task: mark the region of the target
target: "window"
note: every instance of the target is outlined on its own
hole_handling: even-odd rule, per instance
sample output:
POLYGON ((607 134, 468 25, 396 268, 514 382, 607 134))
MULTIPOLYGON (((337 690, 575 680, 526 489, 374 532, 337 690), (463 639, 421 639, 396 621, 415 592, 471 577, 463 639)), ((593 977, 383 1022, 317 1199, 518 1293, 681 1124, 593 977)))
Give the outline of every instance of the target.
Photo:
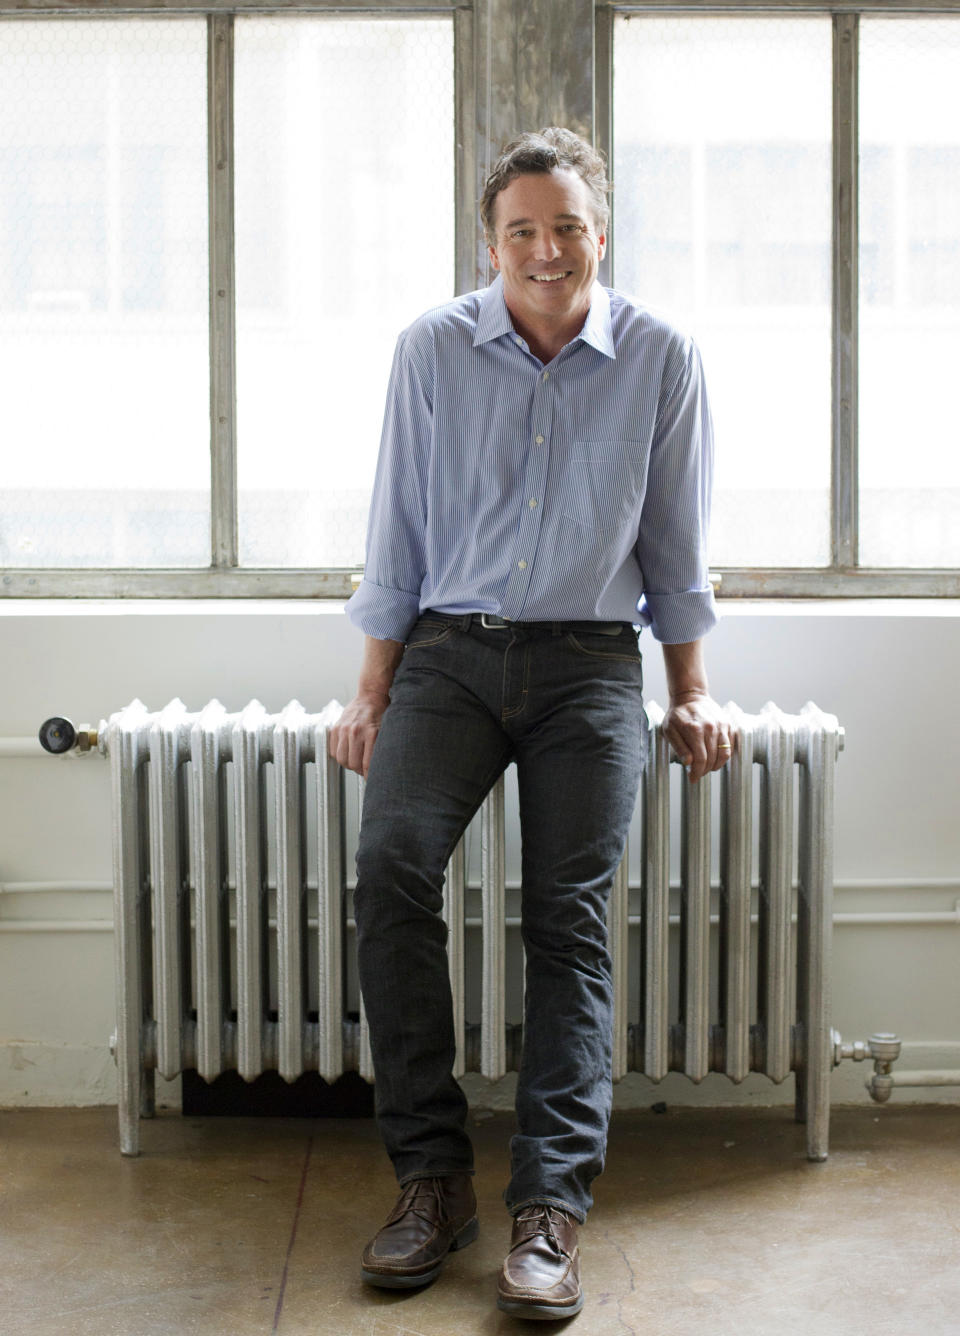
POLYGON ((740 0, 712 14, 693 0, 550 0, 550 22, 532 28, 527 0, 475 7, 470 0, 287 0, 204 0, 189 13, 175 0, 74 0, 0 0, 0 355, 3 359, 0 595, 345 597, 360 566, 384 394, 396 334, 426 306, 490 281, 475 203, 496 152, 519 128, 559 121, 593 137, 609 155, 615 184, 612 244, 605 277, 688 327, 703 348, 719 437, 712 556, 726 596, 960 595, 960 447, 949 398, 960 351, 960 0, 877 0, 835 13, 813 0, 740 0))
POLYGON ((210 496, 207 333, 206 26, 202 19, 148 19, 130 23, 123 20, 6 21, 0 27, 0 234, 0 361, 3 367, 3 484, 0 493, 0 567, 206 566, 210 558, 210 496))
POLYGON ((960 364, 960 106, 956 94, 960 57, 960 22, 956 19, 896 19, 864 17, 860 24, 861 267, 859 437, 861 558, 874 566, 960 566, 960 432, 954 407, 957 369, 960 364))
POLYGON ((615 285, 664 310, 698 338, 707 368, 718 438, 712 553, 727 594, 960 593, 960 438, 951 409, 953 369, 960 359, 960 110, 954 93, 960 64, 960 16, 844 14, 664 14, 642 5, 612 6, 612 56, 613 272, 615 285))
MULTIPOLYGON (((450 15, 283 14, 277 16, 23 19, 0 25, 0 349, 8 386, 4 399, 4 484, 0 497, 0 564, 7 574, 63 570, 210 573, 211 544, 225 570, 342 570, 337 592, 349 592, 348 570, 360 565, 386 383, 397 333, 421 308, 454 295, 453 23, 450 15), (210 82, 219 164, 208 165, 208 47, 218 70, 210 82), (222 179, 224 160, 234 168, 232 188, 222 179)), ((168 578, 164 591, 205 589, 168 578)))

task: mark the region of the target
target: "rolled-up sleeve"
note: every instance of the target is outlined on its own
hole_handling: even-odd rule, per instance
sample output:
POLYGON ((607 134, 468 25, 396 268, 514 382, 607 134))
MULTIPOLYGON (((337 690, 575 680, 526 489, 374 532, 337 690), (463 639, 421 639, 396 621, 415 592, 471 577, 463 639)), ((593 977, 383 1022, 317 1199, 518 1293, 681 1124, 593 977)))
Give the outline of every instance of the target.
POLYGON ((658 408, 657 423, 652 441, 646 493, 641 516, 636 551, 645 589, 638 608, 641 623, 649 626, 655 638, 663 643, 686 643, 703 637, 719 619, 708 575, 707 545, 713 465, 713 432, 699 352, 691 339, 682 347, 679 374, 664 379, 670 388, 658 408))
POLYGON ((398 341, 389 382, 380 449, 369 515, 364 578, 345 608, 351 622, 371 637, 404 642, 419 613, 421 587, 425 572, 424 546, 427 515, 426 485, 432 434, 432 400, 424 385, 424 368, 415 366, 406 331, 398 341))

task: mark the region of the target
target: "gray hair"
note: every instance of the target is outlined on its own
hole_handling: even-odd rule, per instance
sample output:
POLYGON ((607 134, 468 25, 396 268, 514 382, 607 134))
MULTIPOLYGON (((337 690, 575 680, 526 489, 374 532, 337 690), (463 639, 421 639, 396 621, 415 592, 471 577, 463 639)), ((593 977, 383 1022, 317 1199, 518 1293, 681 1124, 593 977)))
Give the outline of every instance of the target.
POLYGON ((480 214, 487 243, 493 245, 496 238, 494 215, 496 198, 516 177, 528 174, 547 174, 558 168, 569 168, 575 171, 585 184, 593 206, 598 232, 605 232, 609 219, 608 194, 610 190, 604 158, 582 138, 568 129, 552 126, 537 132, 524 133, 506 145, 486 181, 480 204, 480 214))

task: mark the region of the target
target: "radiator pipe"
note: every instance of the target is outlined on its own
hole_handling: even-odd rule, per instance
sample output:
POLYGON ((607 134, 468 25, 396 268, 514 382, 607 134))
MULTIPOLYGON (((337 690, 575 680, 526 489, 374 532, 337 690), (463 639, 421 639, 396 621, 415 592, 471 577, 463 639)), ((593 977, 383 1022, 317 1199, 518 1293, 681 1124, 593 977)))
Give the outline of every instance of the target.
POLYGON ((34 759, 43 756, 43 750, 37 736, 29 737, 7 736, 0 739, 0 759, 34 759))
POLYGON ((872 1098, 879 1103, 887 1102, 894 1088, 950 1087, 960 1085, 960 1071, 944 1069, 892 1071, 892 1064, 900 1055, 901 1043, 897 1036, 890 1034, 875 1034, 865 1044, 860 1041, 844 1045, 834 1031, 835 1039, 835 1063, 848 1056, 856 1061, 870 1057, 874 1058, 874 1071, 866 1086, 872 1098))
POLYGON ((903 1071, 890 1074, 889 1079, 894 1087, 931 1087, 960 1085, 960 1071, 943 1069, 927 1070, 903 1071))
MULTIPOLYGON (((956 900, 953 911, 928 911, 835 913, 832 919, 834 926, 874 926, 910 924, 924 926, 960 926, 960 900, 956 900)), ((88 892, 111 893, 113 889, 111 882, 51 881, 0 883, 0 895, 29 895, 43 893, 75 893, 88 892)), ((482 919, 471 916, 464 919, 464 927, 476 930, 483 927, 482 919)), ((507 916, 504 921, 506 928, 517 929, 522 925, 519 916, 507 916)), ((628 926, 639 927, 642 921, 640 915, 629 915, 628 926)), ((681 922, 680 915, 670 915, 669 922, 671 927, 678 927, 681 922)), ((355 921, 349 917, 344 924, 349 932, 355 930, 355 921)), ((307 925, 312 931, 318 927, 317 919, 310 918, 307 925)), ((720 921, 718 915, 710 915, 711 926, 718 926, 720 921)), ((111 920, 96 921, 100 927, 111 928, 111 920)), ((270 929, 275 930, 277 921, 272 918, 267 922, 270 929)), ((758 915, 751 915, 751 923, 756 925, 759 920, 758 915)), ((236 927, 236 921, 231 918, 229 926, 233 931, 236 927)), ((316 890, 316 885, 308 885, 308 890, 316 890)), ((794 914, 791 921, 795 924, 797 919, 794 914)), ((233 886, 229 886, 228 891, 236 890, 233 886)), ((276 890, 271 884, 267 890, 276 890)))
POLYGON ((844 1043, 838 1031, 832 1030, 834 1067, 846 1058, 855 1061, 874 1060, 874 1070, 872 1076, 865 1084, 873 1100, 879 1103, 887 1102, 895 1085, 914 1086, 960 1084, 960 1073, 948 1072, 911 1072, 892 1073, 892 1065, 900 1055, 902 1045, 899 1037, 892 1033, 882 1032, 873 1035, 866 1041, 859 1040, 844 1043))

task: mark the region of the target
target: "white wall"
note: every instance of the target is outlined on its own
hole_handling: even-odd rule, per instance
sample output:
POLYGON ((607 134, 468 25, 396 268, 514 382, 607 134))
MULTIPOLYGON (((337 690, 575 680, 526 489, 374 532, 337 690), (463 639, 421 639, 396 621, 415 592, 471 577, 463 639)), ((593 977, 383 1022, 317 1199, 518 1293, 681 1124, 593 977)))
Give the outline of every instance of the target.
MULTIPOLYGON (((960 894, 960 826, 957 792, 960 723, 955 682, 960 664, 960 611, 954 603, 729 604, 707 647, 714 695, 756 712, 769 698, 791 713, 810 699, 839 717, 847 736, 837 773, 836 912, 953 911, 960 894)), ((94 883, 93 890, 0 892, 0 1106, 100 1103, 115 1099, 115 1075, 107 1044, 113 1023, 109 784, 102 758, 4 757, 0 741, 0 883, 94 883)), ((314 711, 332 697, 350 698, 361 644, 336 603, 36 603, 0 605, 0 739, 33 736, 41 720, 55 713, 93 724, 138 696, 153 710, 178 695, 194 710, 216 695, 232 711, 257 696, 270 711, 295 698, 314 711)), ((960 1067, 960 920, 948 925, 837 924, 834 957, 834 1023, 847 1040, 891 1028, 906 1041, 900 1067, 960 1067)), ((779 1088, 756 1076, 739 1088, 714 1075, 698 1088, 673 1075, 659 1087, 633 1074, 618 1089, 618 1102, 774 1102, 792 1098, 792 1079, 779 1088)), ((866 1066, 846 1063, 833 1075, 835 1098, 862 1101, 866 1066)), ((666 700, 659 650, 651 640, 644 647, 648 699, 666 700)), ((471 1096, 486 1103, 509 1099, 510 1080, 491 1092, 481 1078, 469 1078, 471 1096)), ((960 1088, 895 1092, 893 1100, 960 1100, 960 1088)))

